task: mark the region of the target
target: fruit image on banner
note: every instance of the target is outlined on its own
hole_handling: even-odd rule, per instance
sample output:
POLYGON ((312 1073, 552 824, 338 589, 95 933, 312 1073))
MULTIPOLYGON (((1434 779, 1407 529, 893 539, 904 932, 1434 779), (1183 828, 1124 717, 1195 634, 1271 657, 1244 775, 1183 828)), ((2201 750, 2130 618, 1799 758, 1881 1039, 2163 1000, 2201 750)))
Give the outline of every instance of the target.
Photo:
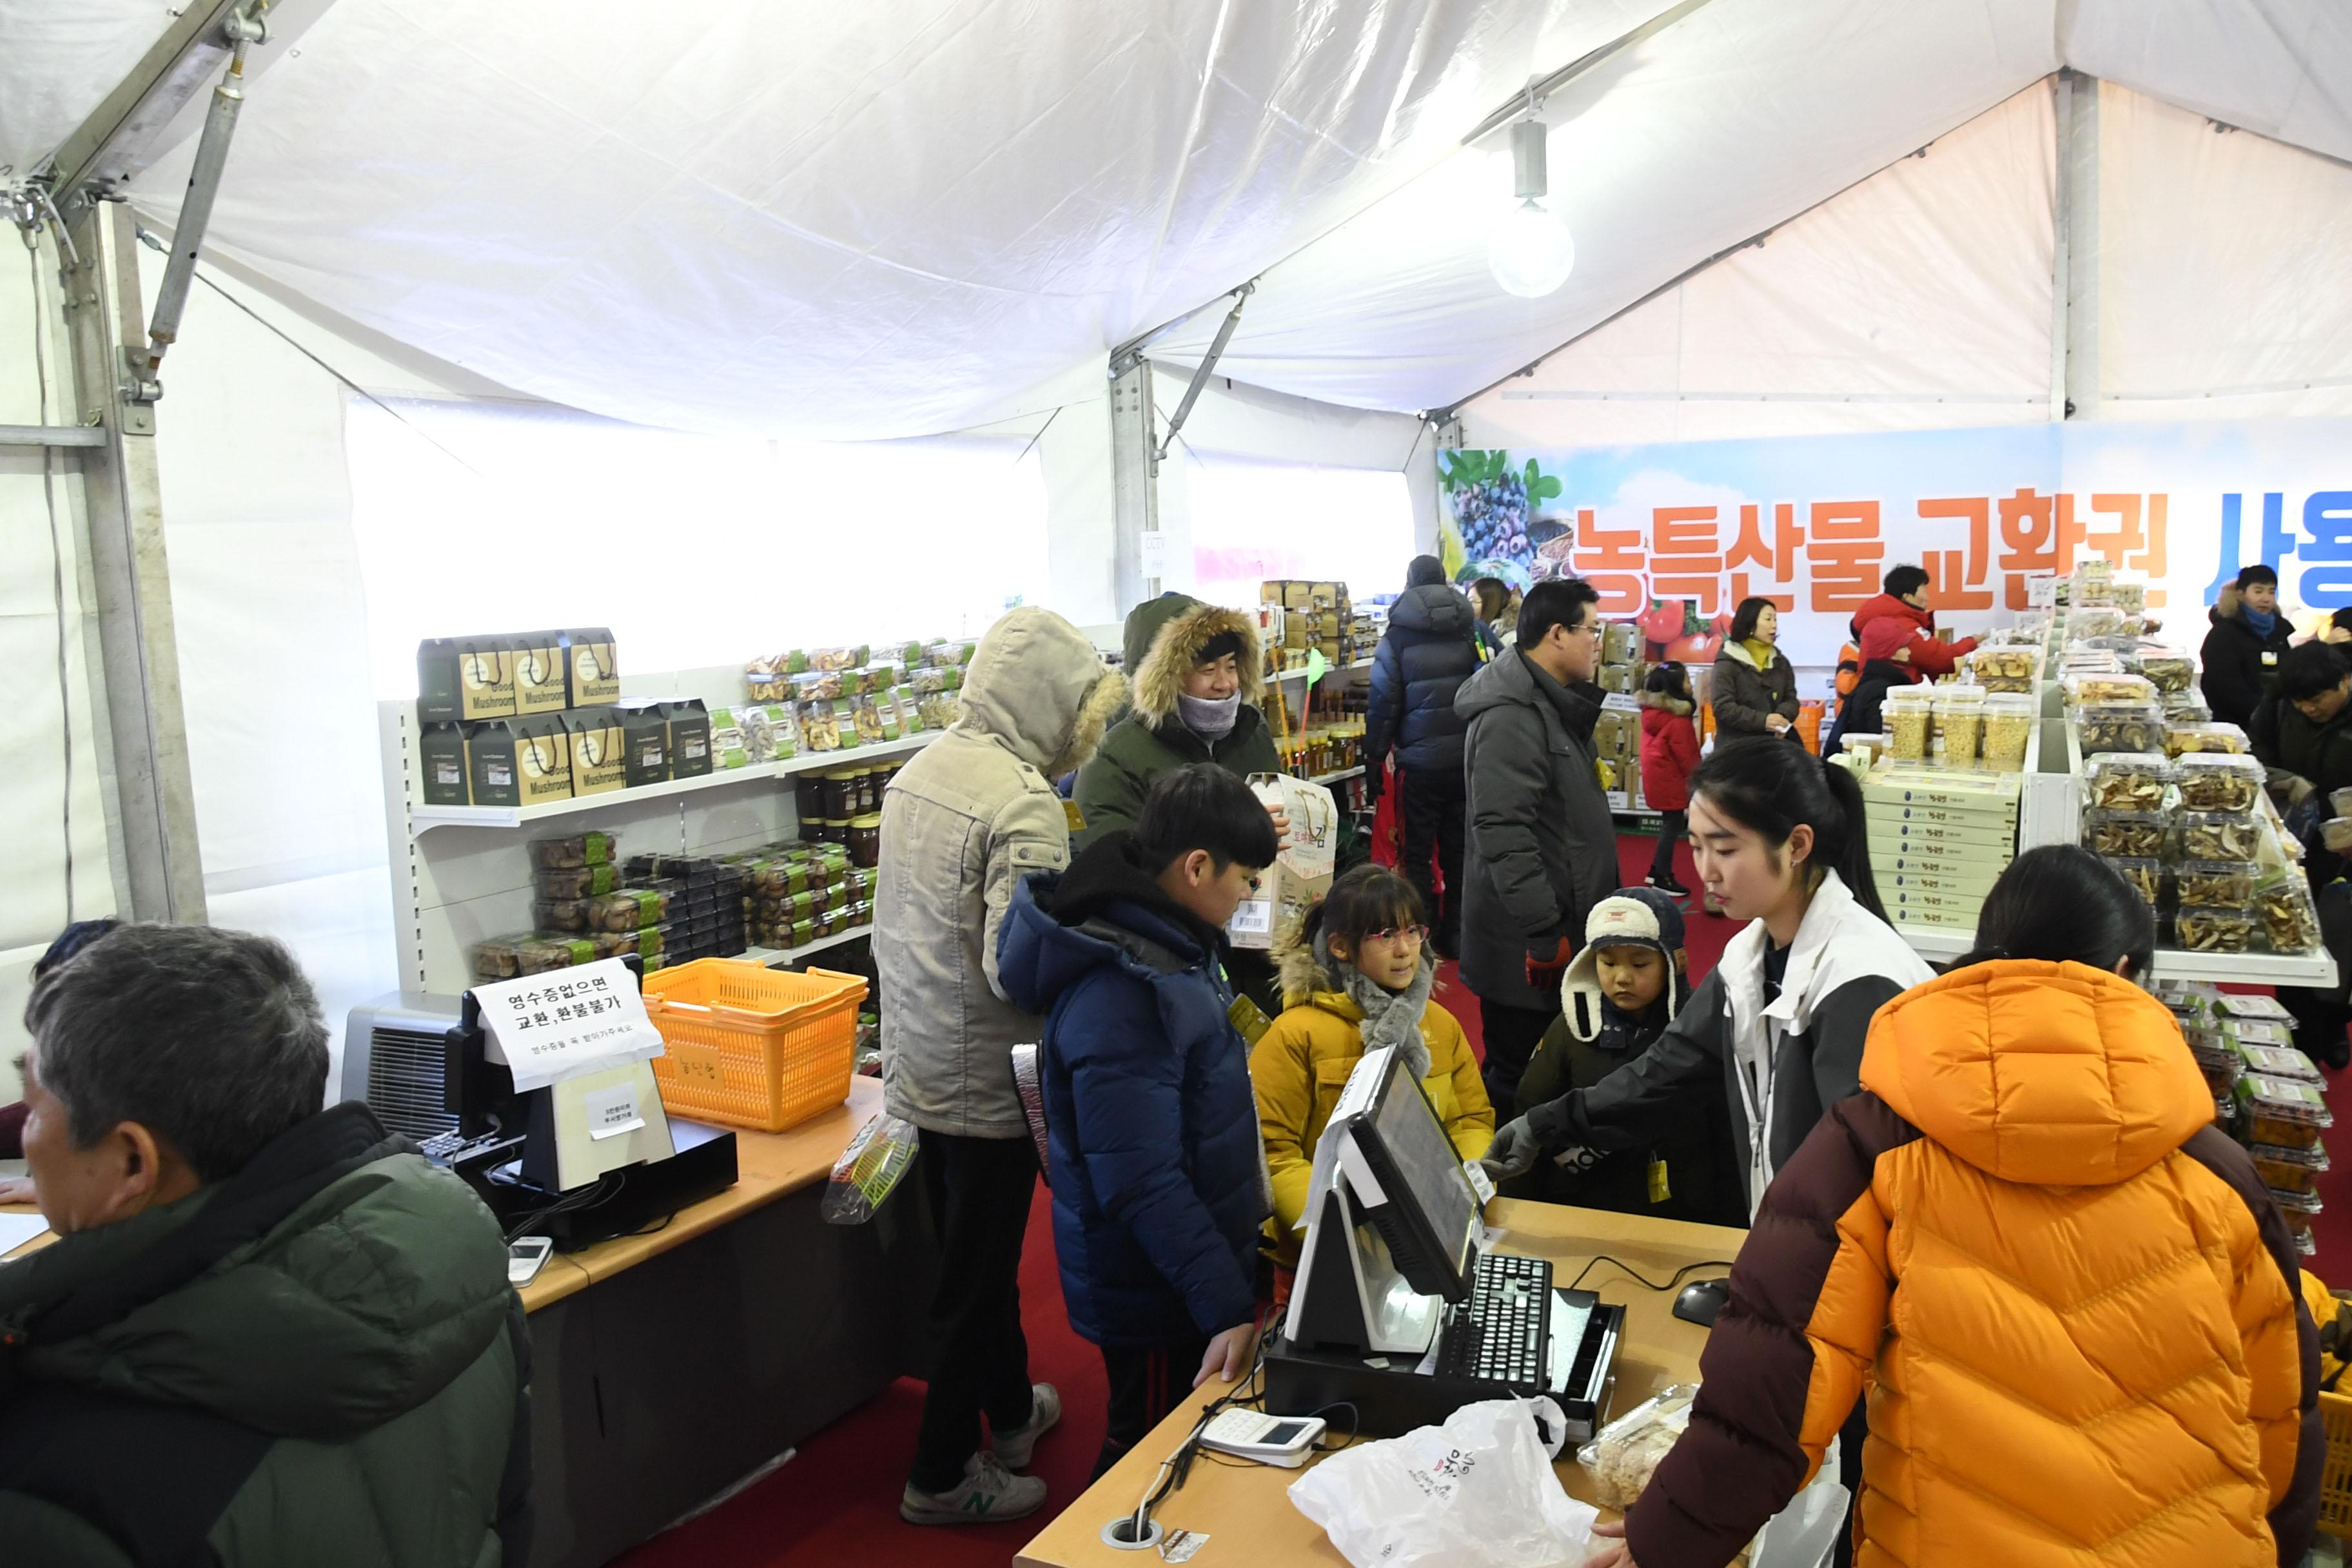
POLYGON ((1523 590, 1537 580, 1571 574, 1568 559, 1574 543, 1574 528, 1570 519, 1538 515, 1544 504, 1562 495, 1561 479, 1545 475, 1534 458, 1515 468, 1507 450, 1443 450, 1438 456, 1442 497, 1441 556, 1450 579, 1463 584, 1491 575, 1523 590))

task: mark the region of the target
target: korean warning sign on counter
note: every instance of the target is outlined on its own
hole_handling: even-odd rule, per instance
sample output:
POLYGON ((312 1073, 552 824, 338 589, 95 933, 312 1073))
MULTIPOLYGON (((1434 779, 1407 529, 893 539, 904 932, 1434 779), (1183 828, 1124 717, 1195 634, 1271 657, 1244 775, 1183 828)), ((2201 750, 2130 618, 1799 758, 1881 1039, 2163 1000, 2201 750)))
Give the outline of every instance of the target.
POLYGON ((579 1070, 599 1068, 665 1054, 664 1039, 647 1017, 636 979, 619 958, 577 967, 472 987, 487 1031, 487 1058, 510 1068, 518 1092, 540 1088, 579 1070))

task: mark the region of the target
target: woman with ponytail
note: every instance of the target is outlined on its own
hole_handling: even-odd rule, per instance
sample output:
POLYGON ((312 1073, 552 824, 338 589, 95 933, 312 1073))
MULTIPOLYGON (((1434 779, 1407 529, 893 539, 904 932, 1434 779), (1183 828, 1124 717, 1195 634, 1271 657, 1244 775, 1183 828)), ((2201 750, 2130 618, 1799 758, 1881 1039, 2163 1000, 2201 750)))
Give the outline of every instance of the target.
POLYGON ((1886 923, 1872 876, 1861 788, 1853 774, 1795 746, 1738 746, 1719 750, 1692 775, 1689 835, 1704 889, 1734 919, 1750 921, 1666 1030, 1641 1055, 1592 1086, 1543 1104, 1518 1106, 1518 1118, 1498 1131, 1485 1163, 1499 1179, 1522 1174, 1547 1151, 1614 1151, 1655 1140, 1691 1113, 1705 1091, 1721 1084, 1733 1107, 1731 1155, 1751 1215, 1778 1167, 1792 1154, 1830 1106, 1856 1091, 1864 1038, 1878 1006, 1934 973, 1886 923))

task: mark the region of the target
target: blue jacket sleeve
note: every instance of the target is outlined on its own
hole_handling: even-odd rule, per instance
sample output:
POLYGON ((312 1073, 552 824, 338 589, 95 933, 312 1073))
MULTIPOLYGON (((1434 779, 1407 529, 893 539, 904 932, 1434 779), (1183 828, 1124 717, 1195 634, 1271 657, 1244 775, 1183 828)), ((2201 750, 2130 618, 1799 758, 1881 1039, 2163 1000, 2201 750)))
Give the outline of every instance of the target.
POLYGON ((1188 1175, 1183 1142, 1182 1058, 1167 1037, 1152 998, 1135 982, 1104 976, 1090 983, 1097 1005, 1082 1017, 1066 1008, 1059 1032, 1059 1050, 1068 1069, 1070 1100, 1088 1179, 1106 1215, 1131 1235, 1157 1271, 1181 1294, 1197 1329, 1211 1336, 1252 1321, 1256 1307, 1254 1285, 1188 1175))

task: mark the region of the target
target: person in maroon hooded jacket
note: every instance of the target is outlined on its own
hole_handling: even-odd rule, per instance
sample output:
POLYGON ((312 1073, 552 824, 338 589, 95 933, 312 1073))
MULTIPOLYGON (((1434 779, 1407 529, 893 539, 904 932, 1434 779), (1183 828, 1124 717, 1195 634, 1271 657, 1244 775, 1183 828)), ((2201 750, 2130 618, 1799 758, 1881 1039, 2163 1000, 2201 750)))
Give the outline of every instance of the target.
POLYGON ((1882 617, 1894 618, 1914 629, 1903 646, 1910 650, 1909 667, 1922 679, 1932 681, 1954 671, 1961 658, 1978 647, 1978 638, 1965 637, 1948 643, 1937 637, 1933 612, 1927 608, 1928 574, 1921 566, 1907 564, 1893 567, 1883 579, 1884 593, 1865 602, 1852 619, 1850 630, 1858 647, 1866 626, 1882 617))

